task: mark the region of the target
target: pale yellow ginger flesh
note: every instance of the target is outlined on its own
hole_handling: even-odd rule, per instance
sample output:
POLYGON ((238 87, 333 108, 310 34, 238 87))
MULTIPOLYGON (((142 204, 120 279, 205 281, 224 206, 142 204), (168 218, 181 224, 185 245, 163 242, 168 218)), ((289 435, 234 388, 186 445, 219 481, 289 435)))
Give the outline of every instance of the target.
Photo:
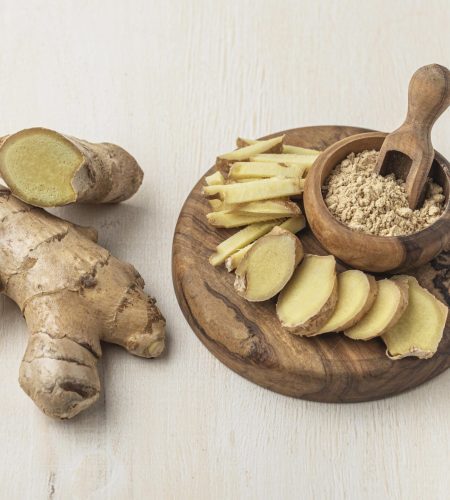
POLYGON ((413 356, 424 359, 432 357, 436 352, 443 335, 449 308, 420 285, 416 279, 410 276, 401 276, 394 278, 407 280, 409 287, 408 306, 395 325, 381 336, 387 347, 386 354, 392 359, 401 359, 408 356, 413 356))
POLYGON ((225 179, 221 172, 217 171, 215 173, 205 177, 205 181, 207 185, 220 185, 225 183, 225 179))
POLYGON ((325 325, 312 335, 316 335, 331 332, 340 332, 358 323, 371 308, 376 297, 378 287, 375 279, 361 271, 357 270, 349 270, 342 273, 338 274, 337 280, 338 284, 338 300, 334 312, 325 325))
POLYGON ((408 304, 408 281, 384 279, 378 282, 378 293, 372 306, 366 315, 357 323, 351 328, 345 329, 344 334, 350 338, 357 340, 369 340, 374 338, 380 336, 395 325, 402 315, 408 304))
POLYGON ((225 205, 222 200, 211 198, 213 199, 209 199, 208 202, 210 206, 213 211, 221 211, 229 209, 229 206, 225 205))
POLYGON ((155 300, 144 292, 144 281, 134 267, 113 257, 108 251, 97 244, 95 231, 77 226, 54 216, 41 209, 32 207, 12 196, 9 190, 0 187, 0 290, 17 304, 26 320, 30 333, 29 341, 20 369, 19 381, 22 388, 45 414, 60 419, 71 418, 94 403, 100 396, 100 380, 96 365, 101 355, 100 340, 121 346, 133 354, 147 358, 159 356, 164 349, 165 321, 155 304, 155 300))
POLYGON ((250 182, 224 185, 208 186, 203 186, 203 193, 207 196, 212 196, 219 195, 224 202, 228 204, 233 203, 242 203, 289 196, 293 196, 302 194, 304 186, 304 180, 291 178, 277 178, 262 179, 250 182))
POLYGON ((260 237, 268 233, 275 225, 279 224, 283 219, 269 222, 263 222, 250 225, 237 232, 219 244, 216 248, 216 252, 210 256, 209 261, 213 266, 217 266, 225 262, 226 258, 238 250, 257 240, 260 237))
POLYGON ((265 162, 236 162, 230 169, 229 174, 229 178, 235 180, 245 180, 257 178, 284 177, 292 177, 301 178, 305 170, 305 166, 298 164, 286 162, 285 163, 265 162))
POLYGON ((296 270, 292 278, 280 294, 277 303, 277 315, 283 326, 288 329, 291 333, 299 335, 308 335, 317 331, 326 323, 333 313, 337 299, 336 263, 333 256, 320 256, 307 254, 296 270))
POLYGON ((75 202, 86 203, 116 203, 130 198, 138 189, 142 181, 143 173, 135 159, 119 146, 105 143, 94 144, 42 128, 34 128, 21 131, 5 138, 0 148, 0 175, 16 197, 35 206, 46 207, 60 206, 75 202))
POLYGON ((80 151, 69 141, 58 134, 34 132, 36 133, 19 133, 8 139, 0 150, 1 176, 16 195, 34 205, 42 205, 49 206, 64 205, 76 201, 76 194, 71 184, 74 174, 81 166, 84 160, 80 151))
POLYGON ((252 247, 255 243, 250 243, 250 244, 232 254, 232 255, 225 260, 225 266, 228 272, 231 272, 235 270, 243 259, 247 253, 252 247))
POLYGON ((282 152, 283 153, 288 154, 309 155, 314 156, 318 156, 320 153, 320 151, 313 149, 306 148, 295 146, 284 144, 283 143, 282 152))
MULTIPOLYGON (((226 269, 230 272, 237 268, 240 263, 246 254, 255 243, 251 243, 246 246, 238 250, 231 255, 226 259, 225 264, 226 269)), ((304 216, 298 216, 289 218, 278 226, 276 226, 291 232, 291 233, 296 234, 305 227, 306 223, 304 216)))
POLYGON ((284 199, 274 199, 272 200, 265 200, 233 205, 229 206, 229 210, 240 213, 263 214, 278 214, 281 216, 301 215, 300 207, 294 202, 284 199))
POLYGON ((216 227, 225 228, 232 228, 244 226, 255 223, 273 220, 278 220, 283 214, 269 214, 247 213, 224 211, 220 211, 218 212, 212 212, 207 214, 207 219, 210 224, 216 227))
POLYGON ((269 139, 265 141, 258 141, 257 143, 237 149, 228 153, 223 154, 218 157, 218 165, 219 167, 221 162, 231 162, 248 160, 252 156, 272 150, 278 146, 281 150, 281 145, 283 142, 284 136, 280 136, 273 139, 269 139))
POLYGON ((247 253, 237 268, 234 287, 239 294, 247 300, 256 302, 270 299, 281 291, 292 276, 295 269, 303 257, 304 252, 301 244, 297 237, 290 232, 276 226, 271 232, 259 239, 247 253))
MULTIPOLYGON (((283 144, 282 149, 282 153, 288 153, 304 155, 316 155, 320 154, 320 151, 312 149, 304 148, 302 147, 283 144)), ((259 142, 256 140, 243 138, 239 137, 236 141, 236 146, 240 148, 259 142)))
POLYGON ((318 155, 308 155, 286 154, 271 154, 262 154, 254 155, 250 157, 250 162, 255 162, 286 163, 295 164, 303 166, 307 170, 312 166, 318 155))

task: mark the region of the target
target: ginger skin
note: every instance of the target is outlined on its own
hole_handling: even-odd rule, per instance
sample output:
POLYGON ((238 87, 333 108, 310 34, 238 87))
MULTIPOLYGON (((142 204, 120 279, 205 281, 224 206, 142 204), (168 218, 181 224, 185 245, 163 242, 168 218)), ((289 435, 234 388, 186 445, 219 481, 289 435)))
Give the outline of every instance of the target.
POLYGON ((87 228, 82 228, 49 214, 41 209, 32 207, 14 197, 6 188, 0 187, 0 290, 18 305, 25 318, 31 335, 20 369, 19 381, 22 388, 45 414, 56 418, 65 419, 73 417, 94 403, 100 395, 100 382, 96 366, 101 354, 100 341, 118 344, 133 354, 150 359, 161 354, 164 348, 165 322, 153 299, 143 291, 144 281, 134 267, 117 259, 96 243, 96 232, 87 228))
POLYGON ((0 174, 14 195, 32 206, 47 207, 61 206, 71 203, 119 203, 133 196, 139 188, 143 179, 143 172, 135 159, 126 151, 117 145, 108 143, 92 143, 43 128, 33 128, 23 130, 0 139, 0 174))

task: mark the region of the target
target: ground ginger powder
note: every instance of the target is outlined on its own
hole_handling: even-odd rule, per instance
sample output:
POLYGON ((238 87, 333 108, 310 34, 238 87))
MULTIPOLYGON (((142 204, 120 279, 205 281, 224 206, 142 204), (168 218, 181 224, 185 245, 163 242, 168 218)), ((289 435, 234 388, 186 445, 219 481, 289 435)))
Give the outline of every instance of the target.
POLYGON ((333 169, 325 184, 326 192, 325 203, 332 214, 340 221, 353 230, 380 236, 395 236, 412 234, 425 228, 437 220, 443 212, 445 198, 442 187, 432 182, 429 182, 424 203, 421 208, 414 210, 409 209, 404 181, 395 178, 393 174, 384 177, 373 172, 378 156, 378 151, 372 150, 350 155, 333 169))

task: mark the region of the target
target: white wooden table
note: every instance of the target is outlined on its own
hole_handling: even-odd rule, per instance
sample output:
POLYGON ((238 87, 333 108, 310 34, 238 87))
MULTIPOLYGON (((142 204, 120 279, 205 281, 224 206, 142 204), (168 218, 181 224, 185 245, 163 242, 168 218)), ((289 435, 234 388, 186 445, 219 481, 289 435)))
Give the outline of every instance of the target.
MULTIPOLYGON (((103 399, 92 409, 71 422, 55 422, 42 415, 20 389, 16 379, 28 332, 14 303, 0 297, 1 406, 0 413, 0 495, 2 499, 315 499, 389 499, 448 500, 450 493, 450 372, 407 394, 379 402, 344 406, 312 403, 280 396, 247 382, 220 364, 197 340, 179 310, 171 284, 171 240, 179 209, 194 183, 212 163, 217 153, 231 149, 237 133, 254 138, 281 129, 314 124, 347 124, 392 131, 404 118, 408 80, 416 68, 435 61, 450 67, 450 5, 448 1, 371 1, 97 0, 0 0, 0 134, 39 124, 92 140, 118 142, 135 155, 147 173, 142 190, 130 201, 120 206, 99 208, 71 207, 57 211, 70 220, 98 227, 102 242, 116 255, 133 263, 141 272, 167 318, 170 343, 166 357, 151 362, 132 357, 119 348, 106 346, 100 369, 104 383, 103 399)), ((448 111, 436 125, 433 137, 436 148, 450 158, 450 115, 448 111)))

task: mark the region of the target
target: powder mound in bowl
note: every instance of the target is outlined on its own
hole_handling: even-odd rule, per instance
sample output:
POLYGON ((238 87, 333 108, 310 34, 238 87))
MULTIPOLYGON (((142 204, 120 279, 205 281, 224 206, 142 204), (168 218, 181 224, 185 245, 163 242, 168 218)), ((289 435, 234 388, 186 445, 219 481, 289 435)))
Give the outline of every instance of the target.
POLYGON ((443 213, 445 198, 442 187, 430 181, 427 186, 427 193, 422 207, 415 210, 409 208, 404 181, 395 178, 393 174, 381 176, 373 172, 378 156, 378 151, 372 150, 359 153, 351 153, 348 157, 335 167, 327 179, 325 186, 326 191, 325 202, 331 213, 340 221, 353 230, 380 236, 394 236, 407 235, 420 231, 435 222, 443 213))

